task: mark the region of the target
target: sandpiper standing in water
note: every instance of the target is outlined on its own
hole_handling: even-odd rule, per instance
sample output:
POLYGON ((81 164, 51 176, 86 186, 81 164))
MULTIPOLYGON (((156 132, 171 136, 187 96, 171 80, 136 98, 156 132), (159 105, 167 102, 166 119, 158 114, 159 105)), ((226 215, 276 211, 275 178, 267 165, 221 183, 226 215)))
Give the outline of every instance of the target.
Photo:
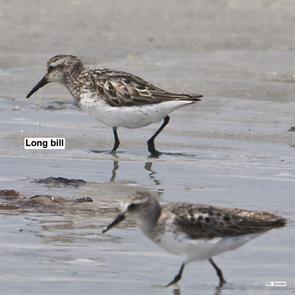
POLYGON ((247 242, 272 229, 282 227, 286 224, 286 220, 279 216, 266 212, 258 212, 239 209, 223 208, 219 208, 211 206, 186 203, 170 203, 161 206, 157 200, 149 194, 145 192, 138 192, 135 196, 129 197, 122 207, 122 211, 115 219, 115 220, 103 229, 103 234, 128 216, 133 220, 146 236, 170 253, 183 256, 183 262, 177 274, 167 287, 177 283, 181 279, 184 268, 187 263, 197 260, 208 260, 215 270, 219 279, 219 287, 222 287, 225 281, 222 271, 215 263, 212 258, 217 255, 227 251, 233 250, 243 245, 247 242))
POLYGON ((154 141, 157 136, 164 128, 168 124, 170 119, 169 114, 179 108, 200 101, 201 95, 197 95, 179 94, 168 92, 132 74, 125 72, 106 69, 86 69, 80 59, 71 55, 58 55, 49 59, 47 63, 47 72, 45 75, 26 96, 28 98, 40 88, 50 82, 58 82, 65 85, 81 108, 92 116, 97 120, 109 126, 113 129, 114 139, 115 140, 112 153, 115 153, 120 143, 117 131, 118 127, 133 128, 140 128, 163 120, 162 125, 147 142, 149 152, 154 156, 158 156, 160 153, 155 147, 154 141))

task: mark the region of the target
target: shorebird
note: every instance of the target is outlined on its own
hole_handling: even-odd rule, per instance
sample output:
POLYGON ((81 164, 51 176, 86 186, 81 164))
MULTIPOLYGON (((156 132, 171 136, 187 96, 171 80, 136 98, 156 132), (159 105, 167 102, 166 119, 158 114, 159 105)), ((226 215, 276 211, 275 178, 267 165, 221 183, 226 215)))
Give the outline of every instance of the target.
POLYGON ((169 114, 177 109, 200 101, 201 95, 178 94, 166 91, 150 83, 135 75, 125 72, 112 70, 103 68, 95 69, 87 69, 78 57, 70 55, 58 55, 49 59, 47 63, 47 72, 44 76, 32 89, 25 98, 28 98, 39 89, 50 82, 57 82, 65 85, 76 101, 81 109, 87 112, 98 121, 105 124, 113 129, 114 143, 112 153, 115 153, 120 144, 117 130, 119 127, 132 128, 140 128, 163 120, 162 125, 147 142, 149 152, 155 157, 161 154, 155 147, 155 139, 168 123, 170 119, 169 114))
POLYGON ((219 279, 219 287, 222 287, 225 281, 222 271, 214 262, 212 257, 227 251, 233 250, 243 245, 247 242, 272 229, 282 227, 286 224, 286 219, 268 212, 258 212, 245 210, 234 208, 221 208, 205 205, 200 205, 188 203, 169 203, 161 206, 158 201, 147 192, 139 192, 129 198, 122 205, 121 212, 110 224, 103 229, 103 234, 128 217, 133 220, 146 236, 169 253, 182 256, 183 262, 177 274, 171 282, 166 287, 176 284, 181 279, 184 268, 187 263, 197 260, 208 260, 215 270, 219 279))

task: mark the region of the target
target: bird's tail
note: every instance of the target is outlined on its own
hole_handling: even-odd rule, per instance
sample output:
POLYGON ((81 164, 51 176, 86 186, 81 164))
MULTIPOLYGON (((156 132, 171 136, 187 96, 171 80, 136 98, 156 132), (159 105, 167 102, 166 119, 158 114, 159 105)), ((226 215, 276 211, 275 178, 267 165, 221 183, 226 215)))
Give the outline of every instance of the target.
POLYGON ((201 101, 201 99, 199 99, 203 97, 203 95, 189 95, 191 96, 193 101, 201 101))
POLYGON ((179 94, 179 96, 182 96, 178 99, 181 100, 188 100, 194 102, 201 101, 200 97, 201 98, 204 96, 202 95, 195 95, 183 94, 179 94))
POLYGON ((203 97, 203 95, 195 95, 185 94, 181 94, 169 93, 169 99, 171 100, 188 101, 194 102, 201 101, 201 99, 199 99, 203 97))
POLYGON ((286 225, 287 224, 287 220, 285 218, 278 216, 277 219, 273 220, 272 223, 273 227, 282 227, 286 225))
POLYGON ((256 216, 252 216, 255 218, 251 218, 247 221, 249 222, 249 226, 253 226, 258 233, 259 230, 263 231, 267 231, 270 230, 274 228, 278 228, 282 227, 286 225, 287 221, 286 219, 280 216, 271 213, 265 212, 258 212, 256 216))

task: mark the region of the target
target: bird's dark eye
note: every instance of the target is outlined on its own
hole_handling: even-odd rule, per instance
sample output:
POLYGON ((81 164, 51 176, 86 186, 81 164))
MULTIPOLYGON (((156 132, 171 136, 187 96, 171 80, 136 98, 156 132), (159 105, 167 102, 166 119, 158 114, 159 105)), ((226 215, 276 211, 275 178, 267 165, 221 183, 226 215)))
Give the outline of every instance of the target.
POLYGON ((54 67, 53 66, 49 66, 48 69, 49 71, 53 70, 54 67))
POLYGON ((128 210, 133 210, 139 205, 132 203, 134 204, 130 204, 128 207, 128 210))

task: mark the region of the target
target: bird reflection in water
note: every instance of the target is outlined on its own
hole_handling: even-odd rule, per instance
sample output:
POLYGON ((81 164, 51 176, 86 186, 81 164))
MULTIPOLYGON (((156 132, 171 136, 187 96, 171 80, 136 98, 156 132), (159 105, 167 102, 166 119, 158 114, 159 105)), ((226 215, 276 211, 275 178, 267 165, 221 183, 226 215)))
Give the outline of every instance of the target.
MULTIPOLYGON (((172 295, 181 295, 181 290, 179 286, 178 285, 176 286, 172 289, 172 295)), ((213 295, 219 295, 223 294, 221 292, 224 286, 217 286, 214 291, 213 295)))
POLYGON ((179 287, 175 287, 174 289, 173 287, 172 294, 175 295, 181 295, 181 292, 179 287))
POLYGON ((112 175, 110 179, 110 182, 115 182, 117 174, 117 170, 119 169, 119 162, 118 160, 114 160, 113 163, 112 175))
MULTIPOLYGON (((150 162, 145 162, 144 166, 144 170, 148 171, 149 172, 148 175, 149 177, 152 181, 154 185, 158 186, 162 185, 161 184, 160 180, 156 177, 157 173, 156 171, 152 169, 153 163, 152 161, 148 161, 150 162)), ((114 182, 116 181, 117 173, 120 167, 119 160, 117 159, 113 161, 113 169, 112 167, 110 182, 114 182)), ((162 195, 164 193, 164 189, 162 188, 157 188, 157 192, 158 196, 162 195)))

